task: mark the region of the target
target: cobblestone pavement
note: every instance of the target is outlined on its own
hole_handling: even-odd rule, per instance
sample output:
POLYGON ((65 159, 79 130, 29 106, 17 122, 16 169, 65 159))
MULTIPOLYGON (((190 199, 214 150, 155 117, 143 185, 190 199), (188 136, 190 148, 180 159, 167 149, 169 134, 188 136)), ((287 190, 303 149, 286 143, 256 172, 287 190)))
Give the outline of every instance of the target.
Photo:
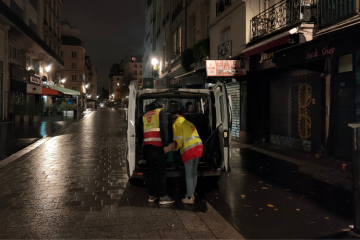
POLYGON ((205 201, 200 202, 192 206, 185 206, 178 200, 174 205, 166 206, 160 206, 155 203, 147 203, 147 194, 146 189, 129 185, 126 173, 125 161, 126 141, 126 130, 120 115, 107 109, 103 109, 94 112, 80 121, 64 127, 61 131, 43 141, 42 145, 30 147, 30 151, 18 154, 17 159, 5 165, 0 165, 0 238, 14 238, 85 238, 158 239, 162 238, 169 239, 238 239, 243 238, 226 220, 205 201))

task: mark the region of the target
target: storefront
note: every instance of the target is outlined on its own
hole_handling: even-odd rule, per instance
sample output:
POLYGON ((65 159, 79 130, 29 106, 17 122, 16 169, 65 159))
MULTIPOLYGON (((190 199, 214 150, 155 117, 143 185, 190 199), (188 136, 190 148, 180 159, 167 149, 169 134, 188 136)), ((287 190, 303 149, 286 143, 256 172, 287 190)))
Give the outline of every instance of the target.
POLYGON ((275 61, 278 69, 287 69, 293 67, 314 71, 318 73, 317 77, 312 81, 310 103, 311 109, 311 113, 318 117, 311 117, 311 137, 313 144, 312 152, 316 153, 322 146, 326 149, 329 156, 344 160, 350 161, 351 157, 351 149, 352 129, 348 127, 348 123, 360 122, 360 89, 360 47, 358 43, 360 42, 360 35, 357 25, 333 32, 316 38, 313 41, 295 46, 291 48, 282 50, 275 53, 275 61))

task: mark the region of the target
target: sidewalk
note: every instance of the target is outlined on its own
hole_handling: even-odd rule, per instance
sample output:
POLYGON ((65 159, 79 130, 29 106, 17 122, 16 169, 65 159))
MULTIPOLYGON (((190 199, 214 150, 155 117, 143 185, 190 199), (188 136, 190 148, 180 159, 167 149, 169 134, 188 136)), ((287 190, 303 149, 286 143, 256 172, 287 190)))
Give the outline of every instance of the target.
POLYGON ((255 151, 262 154, 289 162, 293 163, 299 166, 299 171, 310 176, 320 181, 326 182, 331 184, 335 186, 339 186, 344 188, 349 191, 352 191, 353 185, 352 180, 352 163, 328 158, 318 159, 314 157, 309 153, 303 152, 295 149, 291 149, 276 145, 268 143, 264 144, 257 144, 247 145, 236 142, 233 144, 233 148, 247 148, 250 150, 255 151), (342 164, 347 164, 346 170, 342 170, 342 164))
POLYGON ((1 228, 0 238, 9 238, 13 239, 26 238, 67 239, 71 238, 82 239, 103 239, 108 238, 119 239, 242 239, 241 235, 206 201, 200 201, 193 206, 184 205, 179 199, 172 205, 161 206, 157 203, 147 203, 148 197, 146 188, 133 186, 129 184, 126 171, 126 128, 119 114, 106 108, 93 112, 82 120, 67 126, 44 141, 41 145, 32 148, 4 166, 0 166, 0 224, 1 228))

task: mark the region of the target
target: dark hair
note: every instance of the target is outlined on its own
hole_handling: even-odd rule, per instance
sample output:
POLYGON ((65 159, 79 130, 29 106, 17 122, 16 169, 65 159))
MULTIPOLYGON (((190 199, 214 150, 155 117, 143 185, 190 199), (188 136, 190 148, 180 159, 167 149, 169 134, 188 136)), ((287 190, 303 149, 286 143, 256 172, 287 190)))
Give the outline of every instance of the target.
POLYGON ((163 100, 164 99, 156 99, 156 101, 155 102, 160 105, 163 106, 161 105, 165 104, 163 100))
POLYGON ((179 111, 175 111, 177 112, 174 112, 172 117, 172 121, 176 121, 179 116, 183 116, 183 114, 179 111))

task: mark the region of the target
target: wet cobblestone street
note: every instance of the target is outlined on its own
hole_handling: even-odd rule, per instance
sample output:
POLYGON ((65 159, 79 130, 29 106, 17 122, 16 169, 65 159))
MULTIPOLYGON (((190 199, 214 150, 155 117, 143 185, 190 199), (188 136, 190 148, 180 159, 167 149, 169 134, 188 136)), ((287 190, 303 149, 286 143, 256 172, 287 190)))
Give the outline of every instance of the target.
POLYGON ((159 207, 158 203, 147 204, 148 195, 145 188, 132 186, 128 182, 125 163, 126 141, 126 128, 119 114, 107 109, 103 109, 94 112, 80 121, 67 126, 53 136, 48 138, 39 146, 32 149, 6 165, 0 165, 0 239, 10 238, 14 239, 25 238, 84 238, 93 239, 105 238, 142 239, 146 238, 185 239, 189 238, 210 239, 220 238, 225 239, 239 239, 243 237, 210 205, 205 200, 193 206, 185 206, 178 201, 173 205, 159 207))

